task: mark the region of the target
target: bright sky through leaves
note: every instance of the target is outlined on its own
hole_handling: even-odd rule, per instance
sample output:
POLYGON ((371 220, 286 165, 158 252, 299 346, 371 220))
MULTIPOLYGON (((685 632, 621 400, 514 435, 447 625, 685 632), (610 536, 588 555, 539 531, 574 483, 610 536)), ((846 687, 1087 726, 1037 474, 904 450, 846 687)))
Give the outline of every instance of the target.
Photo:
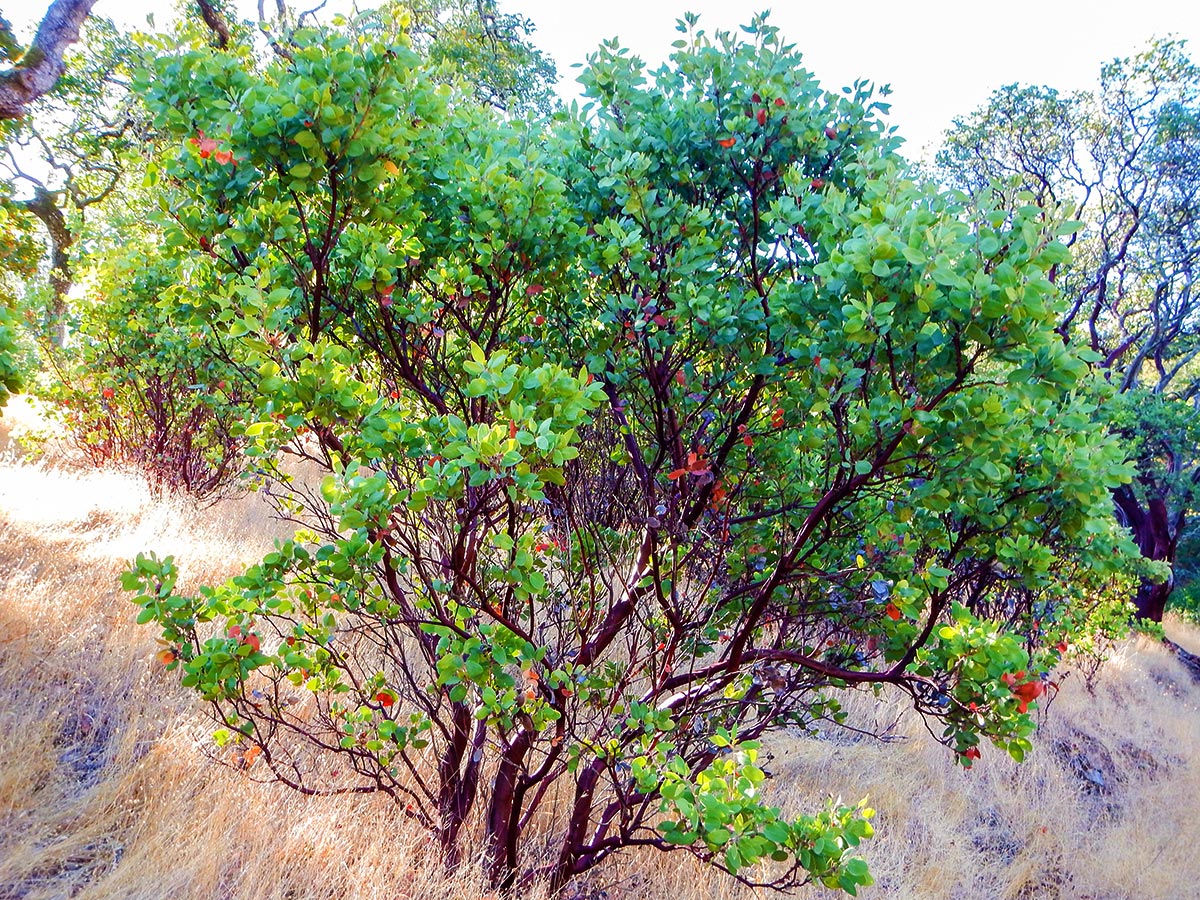
MULTIPOLYGON (((907 139, 906 154, 917 156, 925 145, 934 144, 953 117, 979 107, 995 87, 1014 82, 1050 85, 1064 91, 1092 86, 1103 61, 1136 53, 1153 37, 1172 34, 1189 40, 1193 54, 1200 45, 1200 4, 1183 0, 1140 0, 1136 5, 1108 0, 1017 0, 1004 4, 968 4, 952 0, 862 0, 843 6, 793 0, 773 4, 772 20, 799 49, 824 85, 835 89, 860 77, 893 87, 891 121, 907 139)), ((698 13, 706 30, 735 28, 769 3, 733 3, 726 0, 606 0, 600 3, 576 3, 559 0, 499 0, 503 9, 528 15, 538 27, 533 41, 554 57, 562 78, 558 91, 566 100, 577 96, 573 63, 582 62, 601 40, 615 36, 650 63, 660 62, 678 36, 674 22, 686 9, 698 13)), ((167 6, 159 0, 99 0, 94 12, 127 23, 141 23, 151 10, 162 20, 167 6)), ((5 2, 4 13, 19 29, 32 26, 45 10, 48 0, 5 2)), ((255 0, 238 0, 242 15, 255 16, 255 0)), ((316 4, 305 1, 291 4, 300 10, 316 4)), ((324 9, 348 5, 332 0, 324 9)))

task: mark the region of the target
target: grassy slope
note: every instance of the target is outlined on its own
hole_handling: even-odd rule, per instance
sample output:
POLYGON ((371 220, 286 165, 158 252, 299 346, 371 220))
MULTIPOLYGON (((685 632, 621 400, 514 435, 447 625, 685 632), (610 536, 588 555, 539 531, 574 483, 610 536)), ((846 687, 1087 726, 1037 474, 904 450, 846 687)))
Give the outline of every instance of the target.
MULTIPOLYGON (((119 475, 19 465, 7 447, 7 431, 32 417, 19 403, 0 422, 0 900, 183 898, 398 900, 402 898, 481 897, 470 871, 451 882, 440 877, 424 839, 393 819, 385 805, 368 800, 313 801, 255 781, 255 773, 215 764, 205 717, 154 661, 153 633, 136 625, 115 580, 127 559, 141 549, 175 553, 192 583, 221 578, 262 551, 278 528, 252 498, 198 513, 151 500, 138 482, 119 475)), ((1034 756, 1019 768, 991 753, 966 773, 900 709, 862 700, 856 713, 871 724, 895 724, 891 743, 842 735, 773 746, 773 802, 802 808, 832 791, 851 801, 867 795, 878 810, 878 837, 863 849, 879 882, 867 898, 994 898, 1108 900, 1194 897, 1200 878, 1199 829, 1192 807, 1200 793, 1200 689, 1165 650, 1142 639, 1123 647, 1090 694, 1078 675, 1067 675, 1044 720, 1034 756)), ((710 877, 683 857, 629 856, 577 889, 579 895, 614 900, 758 896, 710 877)), ((1200 652, 1200 632, 1175 624, 1171 636, 1200 652)))

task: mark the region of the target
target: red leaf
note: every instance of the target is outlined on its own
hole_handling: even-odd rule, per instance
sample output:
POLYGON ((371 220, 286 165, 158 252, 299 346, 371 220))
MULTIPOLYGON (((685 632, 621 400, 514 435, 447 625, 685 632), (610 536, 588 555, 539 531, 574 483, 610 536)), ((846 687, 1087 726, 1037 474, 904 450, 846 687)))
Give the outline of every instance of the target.
POLYGON ((760 126, 765 126, 767 121, 767 111, 765 108, 758 111, 756 117, 757 121, 760 126))
POLYGON ((1021 700, 1022 704, 1026 704, 1033 701, 1043 694, 1045 689, 1041 681, 1030 681, 1012 688, 1013 693, 1021 700))
POLYGON ((729 149, 733 147, 736 142, 736 137, 728 137, 730 138, 720 139, 717 142, 722 148, 729 149))
POLYGON ((191 138, 190 142, 199 149, 199 156, 203 159, 207 159, 219 145, 219 142, 214 139, 206 138, 203 131, 198 131, 196 136, 191 138))
POLYGON ((714 486, 711 496, 711 500, 714 510, 725 500, 727 493, 724 487, 723 481, 718 481, 714 486))
POLYGON ((886 608, 885 613, 891 619, 895 621, 901 619, 901 611, 893 603, 889 603, 886 608))
POLYGON ((375 695, 375 699, 382 707, 391 707, 395 702, 395 698, 390 692, 384 691, 380 691, 375 695))
POLYGON ((544 287, 540 284, 532 284, 527 287, 525 292, 527 296, 534 296, 544 291, 544 287))

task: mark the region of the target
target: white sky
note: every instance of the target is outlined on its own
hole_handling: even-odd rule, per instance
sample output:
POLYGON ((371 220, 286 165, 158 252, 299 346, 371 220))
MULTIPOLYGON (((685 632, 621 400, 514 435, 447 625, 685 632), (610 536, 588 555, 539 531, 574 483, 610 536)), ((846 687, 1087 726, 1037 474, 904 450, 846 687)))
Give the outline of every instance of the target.
MULTIPOLYGON (((697 12, 706 31, 734 28, 762 8, 772 8, 771 20, 803 53, 808 66, 827 88, 839 88, 861 77, 893 87, 891 121, 908 140, 906 153, 917 157, 924 146, 934 144, 953 117, 978 107, 996 87, 1013 82, 1046 84, 1064 91, 1094 85, 1102 61, 1138 52, 1152 37, 1173 34, 1188 40, 1192 59, 1200 62, 1200 2, 1193 0, 1010 0, 984 3, 959 0, 820 0, 763 0, 753 3, 718 0, 499 0, 502 10, 523 13, 536 23, 535 43, 554 57, 562 79, 559 92, 567 99, 577 95, 571 63, 580 62, 606 38, 614 36, 652 65, 665 58, 678 36, 674 21, 686 10, 697 12)), ((140 22, 151 9, 164 18, 173 4, 157 0, 98 0, 94 12, 125 22, 140 22)), ((18 27, 32 25, 44 11, 49 0, 0 0, 0 9, 18 27)), ((255 0, 238 0, 238 6, 250 15, 255 0)), ((317 1, 290 0, 289 6, 303 9, 317 1)))

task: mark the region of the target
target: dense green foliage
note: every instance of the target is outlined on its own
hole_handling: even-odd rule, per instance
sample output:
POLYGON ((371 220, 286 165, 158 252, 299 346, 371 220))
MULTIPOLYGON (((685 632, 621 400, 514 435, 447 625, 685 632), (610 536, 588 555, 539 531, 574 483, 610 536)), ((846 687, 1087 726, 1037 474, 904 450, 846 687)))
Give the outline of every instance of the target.
MULTIPOLYGON (((1195 286, 1200 260, 1200 73, 1179 41, 1157 41, 1141 54, 1103 66, 1099 90, 1064 96, 1051 88, 1010 86, 997 91, 986 106, 957 120, 938 159, 942 173, 954 184, 1009 209, 1035 202, 1045 220, 1069 234, 1073 257, 1052 273, 1067 301, 1057 327, 1063 337, 1091 349, 1105 378, 1124 396, 1102 409, 1102 416, 1125 441, 1126 452, 1137 462, 1137 478, 1113 492, 1122 524, 1130 528, 1145 559, 1175 564, 1180 539, 1200 497, 1200 452, 1195 423, 1200 420, 1200 306, 1195 286)), ((1144 580, 1135 596, 1139 615, 1159 620, 1175 580, 1144 580)))
POLYGON ((9 173, 33 198, 1 203, 0 401, 18 382, 17 319, 73 324, 47 388, 90 460, 136 465, 157 486, 213 498, 244 484, 263 490, 298 531, 229 583, 180 592, 175 561, 140 555, 123 581, 166 645, 158 657, 210 705, 238 762, 307 794, 382 793, 457 866, 467 846, 481 846, 490 885, 508 892, 544 880, 555 889, 630 846, 689 852, 746 882, 786 888, 811 880, 853 893, 872 878, 854 850, 871 832, 871 810, 833 800, 790 811, 763 804, 770 783, 757 758, 780 731, 837 729, 846 690, 904 694, 966 768, 991 744, 1019 760, 1028 751, 1036 705, 1064 654, 1095 665, 1129 620, 1126 598, 1175 555, 1196 497, 1195 171, 1195 72, 1175 43, 1108 67, 1099 99, 1012 88, 968 120, 941 162, 971 195, 945 193, 902 161, 868 85, 827 93, 763 18, 738 38, 683 22, 671 61, 654 73, 613 43, 585 69, 586 107, 551 111, 548 60, 527 42, 532 24, 486 3, 434 0, 407 11, 391 5, 317 28, 311 15, 241 23, 183 21, 170 34, 125 36, 101 22, 38 117, 8 128, 9 140, 39 146, 56 179, 9 173), (49 235, 48 284, 36 275, 35 220, 49 235))
POLYGON ((844 689, 903 690, 968 767, 986 739, 1019 759, 1025 753, 1044 676, 1091 613, 1095 589, 1116 579, 1130 544, 1113 526, 1109 493, 1130 477, 1096 419, 1086 360, 1053 332, 1062 307, 1048 276, 1067 259, 1033 207, 982 212, 911 178, 865 88, 830 95, 761 19, 744 42, 687 25, 670 64, 649 76, 621 49, 604 47, 584 75, 592 104, 540 124, 508 120, 440 82, 406 42, 384 40, 373 17, 335 31, 298 30, 290 54, 267 61, 195 47, 161 56, 142 89, 167 146, 146 182, 160 200, 160 247, 148 277, 115 276, 128 310, 153 307, 158 337, 206 348, 234 373, 255 373, 246 437, 255 475, 303 529, 229 584, 179 594, 174 561, 140 557, 125 582, 169 645, 162 657, 215 708, 229 740, 286 784, 310 793, 382 791, 438 840, 453 865, 471 828, 480 827, 491 880, 502 888, 542 878, 559 887, 626 846, 687 850, 744 880, 786 886, 812 879, 853 892, 870 877, 851 851, 870 831, 869 812, 836 804, 807 816, 762 805, 758 745, 779 729, 835 727, 844 689), (549 828, 550 857, 529 852, 534 819, 549 795, 565 798, 565 815, 549 828), (327 472, 318 492, 287 463, 296 457, 327 472))
POLYGON ((18 208, 13 207, 5 194, 0 200, 0 410, 11 394, 22 388, 25 365, 21 338, 20 301, 22 282, 32 276, 36 269, 37 248, 31 232, 31 224, 18 208))

